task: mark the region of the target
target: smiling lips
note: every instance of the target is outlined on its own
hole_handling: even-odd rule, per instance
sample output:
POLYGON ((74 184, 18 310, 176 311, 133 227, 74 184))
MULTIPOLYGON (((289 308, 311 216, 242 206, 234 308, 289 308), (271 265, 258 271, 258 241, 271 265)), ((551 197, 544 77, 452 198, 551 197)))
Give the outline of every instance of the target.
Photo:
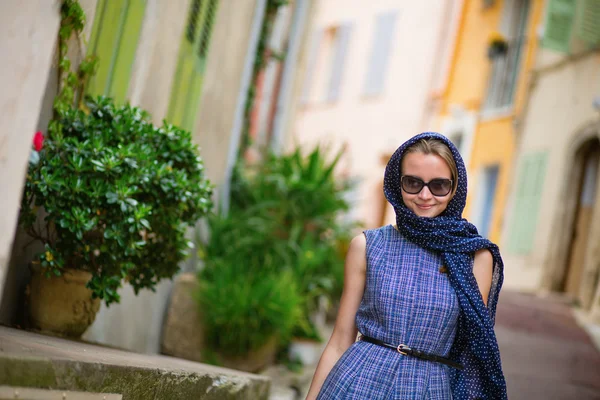
POLYGON ((416 204, 420 209, 424 209, 425 210, 429 209, 433 207, 433 205, 426 205, 416 204))

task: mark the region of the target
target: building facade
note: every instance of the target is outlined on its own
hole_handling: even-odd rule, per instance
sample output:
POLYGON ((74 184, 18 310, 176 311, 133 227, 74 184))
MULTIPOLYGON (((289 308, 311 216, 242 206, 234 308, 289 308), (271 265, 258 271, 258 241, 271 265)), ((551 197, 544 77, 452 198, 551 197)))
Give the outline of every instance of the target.
MULTIPOLYGON (((112 96, 118 103, 129 102, 149 112, 155 125, 167 120, 191 131, 203 158, 207 176, 216 187, 217 202, 226 197, 227 183, 235 160, 244 121, 244 110, 249 89, 252 84, 252 72, 268 0, 187 0, 174 2, 166 0, 79 0, 88 18, 84 34, 71 45, 72 59, 81 60, 86 54, 96 54, 100 60, 98 69, 87 89, 88 94, 112 96)), ((0 6, 0 53, 5 61, 0 68, 0 83, 3 88, 0 99, 0 185, 2 189, 0 223, 0 324, 20 325, 26 284, 29 278, 28 265, 39 249, 24 246, 30 239, 16 227, 20 201, 33 134, 37 130, 46 131, 58 85, 56 62, 56 48, 60 18, 60 1, 25 0, 20 2, 8 2, 0 6)), ((159 351, 162 326, 172 282, 163 281, 155 293, 141 292, 137 297, 127 284, 120 292, 121 303, 107 308, 103 305, 94 323, 84 335, 84 339, 140 352, 155 353, 159 351)), ((306 2, 291 1, 287 6, 296 17, 291 17, 287 29, 296 29, 292 36, 297 49, 286 63, 296 65, 302 43, 302 27, 307 21, 306 2)))
POLYGON ((432 128, 428 122, 428 110, 431 94, 437 92, 444 81, 460 12, 461 1, 445 0, 410 1, 402 0, 378 0, 369 2, 368 8, 362 0, 322 0, 317 3, 306 64, 302 74, 302 89, 288 139, 288 146, 300 145, 306 148, 318 144, 330 147, 332 153, 344 149, 339 172, 358 180, 358 185, 351 195, 352 217, 363 222, 365 227, 374 227, 393 221, 393 211, 389 209, 383 196, 382 183, 385 165, 393 152, 402 142, 420 132, 432 128))
POLYGON ((600 321, 600 198, 598 194, 600 153, 600 23, 600 1, 549 0, 547 5, 542 39, 531 81, 527 104, 518 138, 518 154, 507 214, 509 222, 503 229, 504 250, 515 269, 531 289, 564 293, 583 308, 596 322, 600 321))
POLYGON ((465 216, 478 227, 479 233, 495 242, 499 242, 501 230, 505 223, 504 212, 510 182, 518 124, 525 104, 530 72, 534 64, 534 57, 538 44, 538 31, 544 6, 544 0, 497 0, 493 1, 465 0, 463 7, 460 28, 446 91, 442 94, 438 124, 439 130, 458 144, 466 162, 469 174, 469 192, 465 216))

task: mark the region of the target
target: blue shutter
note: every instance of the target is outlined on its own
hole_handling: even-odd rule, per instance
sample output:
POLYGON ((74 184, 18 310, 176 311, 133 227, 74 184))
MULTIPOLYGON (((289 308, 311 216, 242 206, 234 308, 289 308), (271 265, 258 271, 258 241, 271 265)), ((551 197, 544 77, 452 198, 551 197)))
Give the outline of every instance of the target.
POLYGON ((332 63, 326 100, 329 101, 336 101, 339 96, 344 71, 347 52, 349 43, 353 29, 352 23, 347 23, 349 24, 342 25, 338 28, 336 34, 334 51, 335 51, 332 63))
POLYGON ((393 11, 380 14, 376 17, 374 36, 371 47, 370 56, 364 83, 364 95, 377 95, 383 92, 389 60, 392 49, 394 35, 398 11, 393 11))

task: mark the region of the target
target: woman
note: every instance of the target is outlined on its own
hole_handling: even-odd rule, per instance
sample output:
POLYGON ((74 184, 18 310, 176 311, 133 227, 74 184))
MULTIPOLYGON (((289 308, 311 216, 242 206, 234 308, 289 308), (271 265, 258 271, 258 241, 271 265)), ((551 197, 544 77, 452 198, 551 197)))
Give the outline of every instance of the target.
POLYGON ((352 240, 346 259, 344 289, 334 330, 317 367, 307 399, 506 399, 506 388, 493 327, 497 300, 502 283, 503 264, 497 246, 480 236, 474 226, 461 217, 467 195, 466 170, 459 152, 447 138, 436 133, 423 133, 407 141, 394 154, 387 165, 384 178, 384 193, 396 212, 396 225, 366 231, 352 240))

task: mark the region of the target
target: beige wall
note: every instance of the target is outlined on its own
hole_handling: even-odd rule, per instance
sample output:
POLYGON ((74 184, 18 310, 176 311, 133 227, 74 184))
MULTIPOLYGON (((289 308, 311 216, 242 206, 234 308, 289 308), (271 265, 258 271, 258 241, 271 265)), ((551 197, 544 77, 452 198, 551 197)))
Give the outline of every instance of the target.
MULTIPOLYGON (((208 177, 220 187, 224 181, 231 143, 231 137, 241 88, 243 83, 242 78, 250 39, 256 1, 222 0, 219 5, 210 48, 197 124, 193 133, 194 138, 200 145, 208 177)), ((140 105, 151 113, 156 124, 161 124, 167 112, 172 82, 177 66, 177 57, 188 9, 182 2, 171 2, 167 0, 149 1, 135 62, 129 92, 133 104, 140 105)), ((140 352, 153 353, 159 352, 163 321, 173 283, 169 280, 160 282, 155 293, 145 290, 136 296, 129 284, 120 290, 121 302, 109 308, 102 306, 96 320, 83 337, 87 340, 99 342, 140 352)))
POLYGON ((377 0, 366 3, 362 0, 320 0, 318 4, 311 34, 317 30, 349 22, 354 25, 346 57, 339 99, 331 104, 324 101, 330 63, 317 62, 313 76, 303 80, 305 85, 310 84, 311 94, 308 104, 297 107, 295 122, 291 131, 290 144, 298 142, 306 146, 318 143, 331 144, 336 149, 346 142, 348 152, 341 168, 363 181, 354 195, 353 217, 364 220, 368 227, 377 225, 379 221, 384 164, 381 159, 383 155, 392 153, 402 142, 423 130, 434 128, 423 124, 428 120, 425 111, 432 91, 444 81, 447 65, 443 57, 450 57, 450 52, 442 51, 445 56, 440 56, 442 29, 447 18, 458 18, 459 14, 454 7, 458 2, 451 0, 425 0, 421 1, 377 0), (384 92, 380 95, 366 98, 362 91, 367 71, 377 14, 393 10, 398 12, 384 92))
POLYGON ((142 30, 140 34, 141 39, 136 53, 136 57, 133 67, 128 97, 132 103, 140 106, 151 114, 153 122, 157 125, 162 125, 162 120, 166 117, 171 94, 171 89, 177 66, 180 44, 182 40, 183 31, 187 22, 188 12, 191 0, 170 1, 158 0, 148 0, 142 30))
POLYGON ((4 2, 0 6, 0 52, 3 56, 0 65, 0 158, 0 249, 0 299, 8 266, 11 245, 14 237, 25 172, 33 137, 37 124, 56 39, 56 34, 59 22, 59 2, 43 0, 24 0, 20 1, 4 2))
POLYGON ((245 92, 241 93, 245 86, 244 77, 245 65, 248 55, 248 49, 251 44, 252 27, 255 16, 255 10, 261 1, 253 0, 242 1, 232 0, 224 0, 219 2, 219 8, 209 51, 208 62, 202 90, 202 94, 199 113, 194 132, 194 138, 200 145, 208 177, 215 184, 219 186, 224 182, 230 159, 230 149, 232 145, 232 141, 237 139, 231 134, 235 129, 240 117, 240 101, 245 100, 245 92))
MULTIPOLYGON (((593 98, 600 96, 600 57, 598 53, 581 58, 574 62, 564 62, 565 58, 553 52, 541 50, 539 56, 537 76, 531 89, 529 103, 526 107, 515 166, 519 165, 520 157, 532 152, 541 151, 548 151, 547 165, 534 242, 533 252, 525 256, 515 256, 506 251, 504 255, 506 268, 505 277, 506 286, 534 291, 541 287, 543 276, 553 269, 559 268, 555 254, 556 246, 555 237, 565 229, 564 222, 566 203, 575 195, 566 191, 576 148, 580 144, 585 128, 600 121, 600 113, 592 107, 593 98)), ((516 167, 512 179, 511 194, 505 217, 506 222, 511 221, 514 206, 515 186, 521 171, 516 167)), ((506 223, 503 230, 502 243, 508 243, 511 232, 511 223, 506 223)))

